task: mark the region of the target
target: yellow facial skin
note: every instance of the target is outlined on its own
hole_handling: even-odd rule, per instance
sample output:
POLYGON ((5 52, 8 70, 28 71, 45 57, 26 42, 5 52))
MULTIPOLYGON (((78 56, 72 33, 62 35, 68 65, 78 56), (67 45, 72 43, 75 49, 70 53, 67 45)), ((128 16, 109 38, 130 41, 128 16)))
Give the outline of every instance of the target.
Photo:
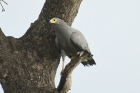
POLYGON ((57 21, 57 19, 56 18, 52 18, 50 21, 50 23, 56 23, 57 21))

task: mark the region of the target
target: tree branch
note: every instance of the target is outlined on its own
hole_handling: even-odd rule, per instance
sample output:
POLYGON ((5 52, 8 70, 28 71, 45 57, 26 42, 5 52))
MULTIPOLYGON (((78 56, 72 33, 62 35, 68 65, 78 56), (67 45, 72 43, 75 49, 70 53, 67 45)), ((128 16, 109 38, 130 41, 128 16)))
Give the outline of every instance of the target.
MULTIPOLYGON (((70 25, 71 25, 74 19, 78 12, 78 10, 82 0, 46 0, 46 1, 43 8, 42 9, 38 19, 33 23, 32 23, 30 27, 24 35, 20 38, 7 37, 3 34, 1 30, 0 31, 0 83, 1 83, 5 93, 45 93, 54 93, 55 86, 54 81, 55 76, 57 68, 59 64, 59 59, 60 57, 57 49, 55 43, 54 38, 55 40, 54 27, 49 24, 49 20, 53 17, 57 17, 62 19, 70 25)), ((72 61, 68 67, 66 66, 64 73, 61 78, 60 83, 60 84, 57 90, 63 92, 67 91, 70 89, 71 83, 71 75, 72 71, 80 62, 79 60, 79 63, 77 57, 72 60, 77 60, 76 61, 72 61), (77 65, 72 62, 78 62, 77 64, 77 65)))
POLYGON ((59 93, 66 93, 70 90, 72 83, 72 79, 71 78, 73 70, 78 66, 85 57, 87 57, 86 53, 85 53, 81 56, 77 55, 73 57, 71 61, 69 61, 71 62, 67 64, 61 76, 61 78, 58 86, 57 89, 59 93))
POLYGON ((5 10, 1 2, 2 1, 6 4, 8 5, 9 4, 4 1, 4 0, 0 0, 0 4, 2 8, 2 12, 5 11, 5 10))

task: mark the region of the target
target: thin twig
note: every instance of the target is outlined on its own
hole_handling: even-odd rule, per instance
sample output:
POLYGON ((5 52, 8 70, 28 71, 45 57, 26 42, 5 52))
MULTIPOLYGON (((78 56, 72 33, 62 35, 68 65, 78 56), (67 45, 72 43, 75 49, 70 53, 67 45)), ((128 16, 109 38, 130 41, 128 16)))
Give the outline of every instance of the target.
POLYGON ((2 8, 2 12, 5 11, 5 10, 2 4, 1 5, 1 1, 0 4, 2 8))
POLYGON ((0 0, 2 1, 6 4, 8 5, 9 4, 4 1, 4 0, 0 0))
POLYGON ((0 0, 0 4, 2 8, 2 12, 5 11, 5 10, 1 2, 2 1, 6 4, 8 5, 9 4, 4 1, 4 0, 0 0))

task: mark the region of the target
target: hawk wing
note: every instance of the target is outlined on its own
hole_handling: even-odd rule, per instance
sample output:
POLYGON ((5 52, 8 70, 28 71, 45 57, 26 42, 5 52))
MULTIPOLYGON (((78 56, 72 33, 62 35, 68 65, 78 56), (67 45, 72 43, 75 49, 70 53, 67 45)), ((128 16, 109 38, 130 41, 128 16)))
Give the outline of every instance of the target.
POLYGON ((91 53, 86 40, 82 33, 78 32, 73 32, 70 38, 72 41, 72 43, 73 41, 75 45, 76 45, 81 49, 89 53, 89 56, 86 58, 81 62, 84 66, 95 65, 96 64, 94 59, 92 57, 93 55, 91 53))
POLYGON ((81 34, 78 30, 78 32, 73 32, 70 38, 73 43, 80 48, 80 49, 85 51, 85 50, 90 53, 90 51, 86 40, 82 33, 81 34))

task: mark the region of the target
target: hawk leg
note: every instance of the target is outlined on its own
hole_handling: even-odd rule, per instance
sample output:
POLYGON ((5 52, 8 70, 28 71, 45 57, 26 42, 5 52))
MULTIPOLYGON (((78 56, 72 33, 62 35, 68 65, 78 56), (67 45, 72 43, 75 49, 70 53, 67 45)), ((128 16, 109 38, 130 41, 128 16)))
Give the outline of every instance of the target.
POLYGON ((62 65, 62 69, 60 74, 61 76, 64 70, 64 66, 65 60, 65 56, 62 56, 62 62, 63 60, 62 65))

